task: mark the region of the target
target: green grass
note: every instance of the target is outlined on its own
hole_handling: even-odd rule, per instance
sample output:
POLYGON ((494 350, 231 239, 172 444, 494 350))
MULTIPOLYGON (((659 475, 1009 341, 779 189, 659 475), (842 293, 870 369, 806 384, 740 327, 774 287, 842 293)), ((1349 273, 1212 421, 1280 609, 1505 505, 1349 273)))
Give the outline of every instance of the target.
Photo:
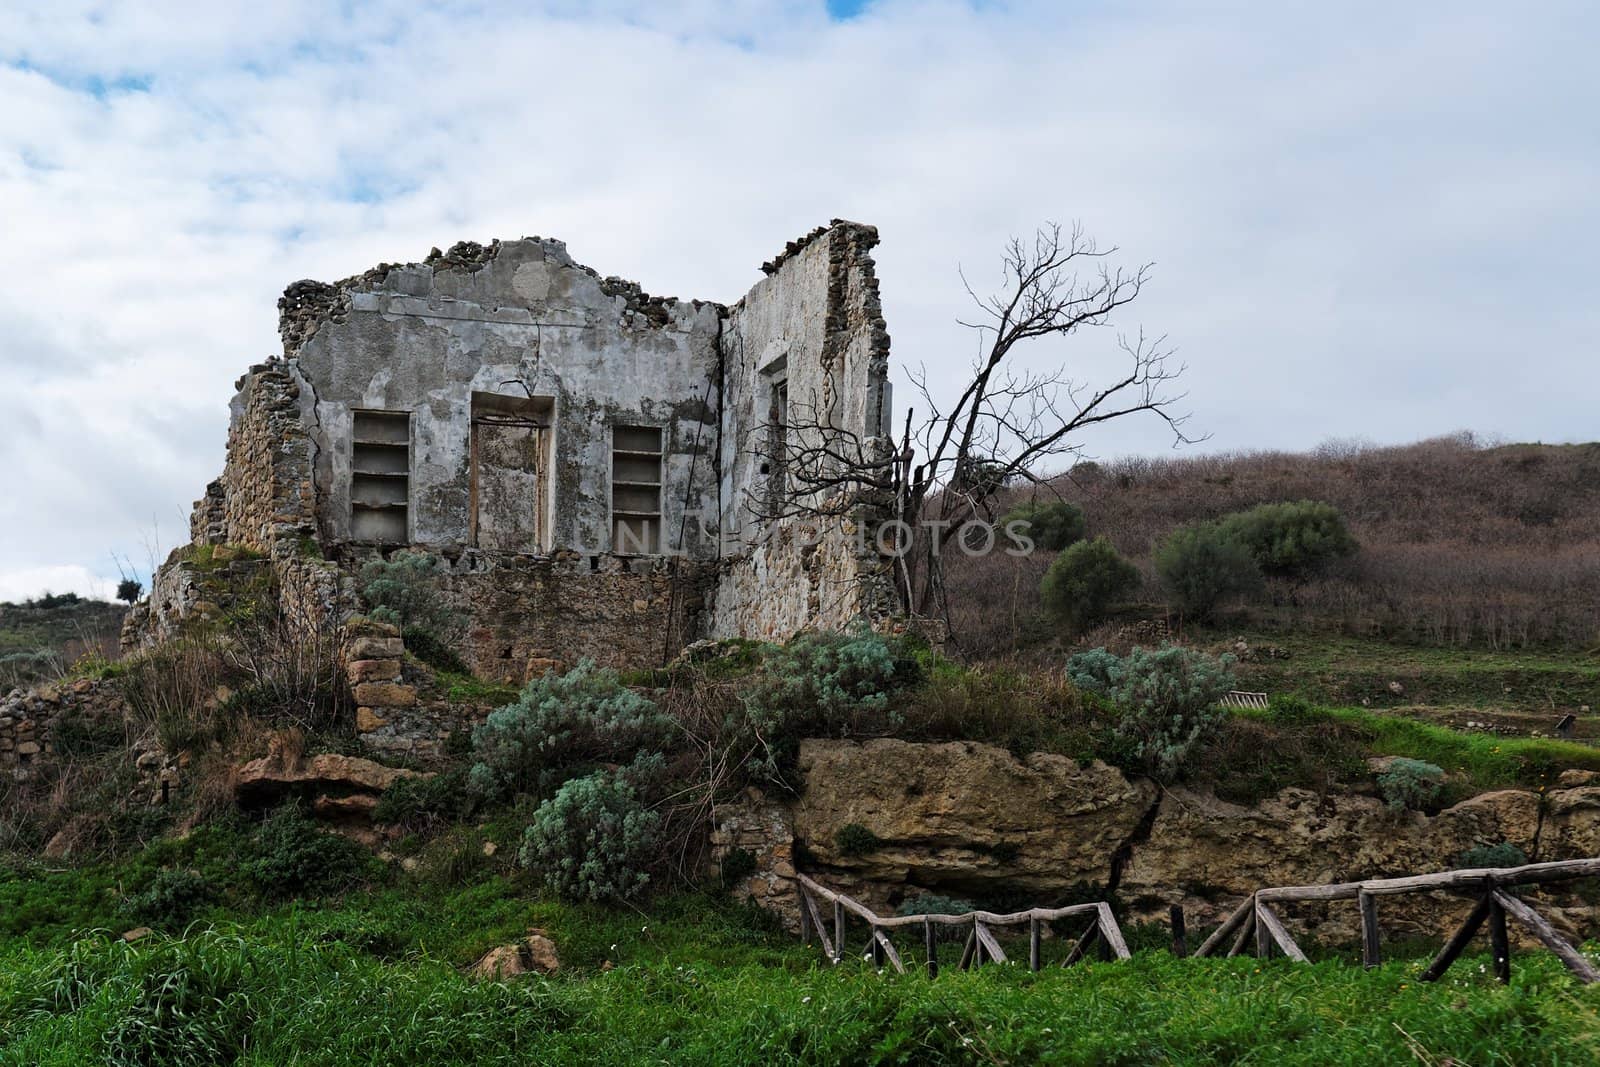
MULTIPOLYGON (((1277 730, 1303 732, 1320 719, 1346 728, 1363 753, 1378 756, 1404 756, 1436 764, 1457 778, 1458 799, 1483 791, 1516 787, 1537 788, 1554 784, 1561 770, 1572 768, 1600 770, 1600 748, 1561 740, 1503 738, 1488 734, 1459 731, 1413 719, 1376 713, 1365 708, 1312 709, 1309 719, 1277 725, 1277 730)), ((1262 723, 1274 723, 1274 712, 1236 710, 1235 717, 1262 723)))
POLYGON ((1232 631, 1190 635, 1192 639, 1225 652, 1239 636, 1257 648, 1272 646, 1288 651, 1287 659, 1265 659, 1239 665, 1241 687, 1296 694, 1324 704, 1367 704, 1378 708, 1418 705, 1511 709, 1527 711, 1575 710, 1581 706, 1600 707, 1600 655, 1593 650, 1561 649, 1505 650, 1419 646, 1334 635, 1232 631), (1390 682, 1401 682, 1402 693, 1391 692, 1390 682))
POLYGON ((666 943, 634 959, 619 945, 613 970, 478 983, 435 956, 392 958, 305 915, 281 917, 251 929, 195 931, 183 939, 152 938, 130 945, 99 937, 49 949, 0 943, 0 1062, 21 1064, 152 1063, 328 1064, 409 1063, 961 1064, 970 1063, 1139 1064, 1355 1064, 1447 1061, 1481 1064, 1588 1064, 1600 1056, 1600 994, 1577 987, 1548 955, 1518 956, 1513 985, 1501 989, 1470 956, 1440 984, 1419 984, 1420 962, 1394 962, 1372 971, 1341 963, 1176 960, 1161 952, 1033 975, 1012 965, 941 976, 875 974, 855 960, 831 969, 797 948, 728 943, 726 932, 692 912, 676 920, 636 919, 642 927, 682 926, 666 943), (727 959, 708 958, 707 944, 721 945, 727 959))
POLYGON ((468 673, 445 670, 438 670, 434 685, 452 703, 502 706, 514 702, 519 694, 519 688, 508 684, 480 679, 468 673))
MULTIPOLYGON (((1438 985, 1416 982, 1424 961, 1400 956, 1370 972, 1344 956, 1299 966, 1282 960, 1180 960, 1152 947, 1119 964, 1094 962, 1032 975, 1014 964, 968 973, 877 975, 855 956, 832 968, 765 914, 713 894, 666 894, 629 907, 572 906, 541 898, 519 875, 483 870, 454 885, 429 868, 409 876, 392 867, 360 893, 275 904, 227 892, 187 924, 126 945, 116 935, 132 924, 118 903, 156 868, 179 863, 222 880, 230 856, 248 847, 244 829, 223 826, 150 849, 116 866, 60 871, 17 867, 0 879, 0 1064, 282 1064, 771 1063, 1352 1064, 1453 1060, 1473 1064, 1581 1064, 1600 1058, 1600 991, 1580 988, 1547 952, 1518 954, 1510 988, 1494 984, 1481 957, 1467 957, 1438 985), (464 970, 488 948, 514 942, 536 927, 550 934, 562 958, 561 974, 502 983, 473 981, 464 970)), ((1160 934, 1129 926, 1135 946, 1160 944, 1160 934)), ((476 849, 479 827, 458 844, 476 849)))

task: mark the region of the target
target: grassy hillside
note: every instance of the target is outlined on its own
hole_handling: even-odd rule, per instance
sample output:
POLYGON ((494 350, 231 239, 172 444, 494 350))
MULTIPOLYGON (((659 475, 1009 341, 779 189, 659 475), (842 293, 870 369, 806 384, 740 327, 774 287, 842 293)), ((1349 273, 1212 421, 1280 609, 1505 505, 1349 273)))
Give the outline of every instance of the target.
MULTIPOLYGON (((1051 488, 1085 511, 1088 537, 1104 535, 1143 570, 1146 580, 1140 598, 1155 615, 1165 610, 1151 561, 1153 546, 1182 524, 1211 520, 1267 502, 1322 500, 1339 508, 1361 546, 1355 557, 1308 583, 1271 582, 1264 597, 1235 609, 1228 625, 1286 632, 1330 632, 1436 646, 1593 648, 1600 644, 1600 443, 1564 446, 1530 445, 1487 446, 1465 435, 1391 448, 1329 446, 1307 454, 1261 452, 1082 464, 1051 488)), ((954 628, 965 646, 981 654, 998 653, 1049 636, 1035 622, 1038 582, 1053 555, 1040 553, 1022 561, 999 554, 976 560, 954 555, 950 573, 954 628)), ((1045 491, 1007 492, 1002 508, 1045 491)))
POLYGON ((72 594, 46 595, 20 603, 0 602, 0 692, 54 678, 87 652, 112 658, 117 654, 119 629, 126 609, 124 605, 82 598, 72 594))

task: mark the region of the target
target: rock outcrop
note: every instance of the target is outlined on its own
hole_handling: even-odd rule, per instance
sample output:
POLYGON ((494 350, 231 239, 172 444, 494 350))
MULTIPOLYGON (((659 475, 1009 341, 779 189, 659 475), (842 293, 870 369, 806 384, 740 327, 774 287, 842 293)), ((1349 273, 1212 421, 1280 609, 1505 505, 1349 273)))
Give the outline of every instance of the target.
POLYGON ((269 755, 242 765, 237 772, 234 785, 236 799, 243 807, 266 807, 292 795, 310 799, 318 816, 336 823, 359 823, 369 821, 383 791, 395 782, 405 778, 430 777, 427 773, 385 766, 363 758, 327 753, 308 757, 288 757, 279 749, 269 755))
POLYGON ((1044 891, 1086 883, 1104 885, 1112 881, 1114 857, 1135 835, 1157 795, 1152 783, 1131 780, 1099 760, 1084 765, 1064 756, 1036 753, 1019 758, 996 746, 964 742, 921 744, 880 738, 869 742, 804 741, 798 763, 807 785, 793 807, 794 834, 813 861, 873 884, 902 883, 975 893, 1001 881, 1014 888, 1044 891), (849 825, 861 826, 878 840, 877 846, 851 854, 840 844, 840 833, 849 825))
MULTIPOLYGON (((789 864, 884 911, 923 891, 985 900, 1027 898, 1046 904, 1090 891, 1115 894, 1135 919, 1165 918, 1167 904, 1182 903, 1196 927, 1211 922, 1256 888, 1407 875, 1451 868, 1472 847, 1510 843, 1538 861, 1600 855, 1600 776, 1569 772, 1547 793, 1513 789, 1482 793, 1435 815, 1393 811, 1372 795, 1289 788, 1249 808, 1204 793, 1129 778, 1113 767, 1038 753, 1019 758, 1000 748, 974 743, 921 744, 884 739, 864 742, 809 740, 800 749, 801 794, 791 798, 748 796, 722 813, 712 841, 720 857, 740 848, 756 868, 734 888, 797 924, 789 864)), ((1468 907, 1462 899, 1439 894, 1384 901, 1385 930, 1438 935, 1441 924, 1468 907)), ((1355 937, 1358 921, 1353 908, 1337 904, 1284 908, 1304 934, 1334 941, 1355 937)), ((1540 908, 1573 933, 1600 934, 1596 909, 1552 889, 1540 908)))

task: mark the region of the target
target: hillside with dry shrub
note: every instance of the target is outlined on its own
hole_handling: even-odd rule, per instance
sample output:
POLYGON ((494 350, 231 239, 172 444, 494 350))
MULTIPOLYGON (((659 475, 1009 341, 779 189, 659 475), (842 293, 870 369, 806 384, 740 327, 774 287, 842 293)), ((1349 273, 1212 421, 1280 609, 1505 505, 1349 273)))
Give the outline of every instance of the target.
MULTIPOLYGON (((1309 453, 1249 452, 1080 464, 1046 487, 1004 490, 996 501, 996 515, 1026 500, 1057 495, 1084 511, 1087 537, 1105 536, 1144 576, 1127 617, 1161 617, 1178 630, 1186 623, 1168 601, 1154 572, 1153 549, 1181 525, 1214 521, 1262 504, 1306 500, 1326 502, 1339 510, 1359 544, 1357 553, 1306 579, 1269 579, 1260 593, 1227 606, 1214 623, 1260 630, 1324 632, 1441 646, 1593 648, 1600 639, 1600 445, 1489 444, 1465 434, 1394 447, 1331 444, 1309 453)), ((974 558, 955 553, 946 561, 953 635, 968 654, 997 655, 1062 637, 1061 627, 1040 617, 1039 583, 1055 553, 974 558)))

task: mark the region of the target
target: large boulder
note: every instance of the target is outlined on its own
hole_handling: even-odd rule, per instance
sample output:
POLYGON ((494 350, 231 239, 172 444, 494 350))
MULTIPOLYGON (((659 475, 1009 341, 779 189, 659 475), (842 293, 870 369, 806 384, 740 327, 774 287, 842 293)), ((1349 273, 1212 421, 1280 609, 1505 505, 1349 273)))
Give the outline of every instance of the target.
POLYGON ((965 742, 922 744, 880 738, 865 742, 813 740, 802 741, 798 763, 806 785, 793 807, 793 833, 811 862, 832 868, 849 884, 903 883, 954 892, 1001 888, 1047 892, 1086 883, 1103 885, 1110 881, 1114 856, 1133 836, 1157 795, 1152 783, 1130 780, 1116 769, 1096 760, 1085 764, 1063 756, 1035 752, 1020 759, 1001 747, 965 742), (866 848, 849 848, 853 825, 866 829, 877 842, 866 848))

